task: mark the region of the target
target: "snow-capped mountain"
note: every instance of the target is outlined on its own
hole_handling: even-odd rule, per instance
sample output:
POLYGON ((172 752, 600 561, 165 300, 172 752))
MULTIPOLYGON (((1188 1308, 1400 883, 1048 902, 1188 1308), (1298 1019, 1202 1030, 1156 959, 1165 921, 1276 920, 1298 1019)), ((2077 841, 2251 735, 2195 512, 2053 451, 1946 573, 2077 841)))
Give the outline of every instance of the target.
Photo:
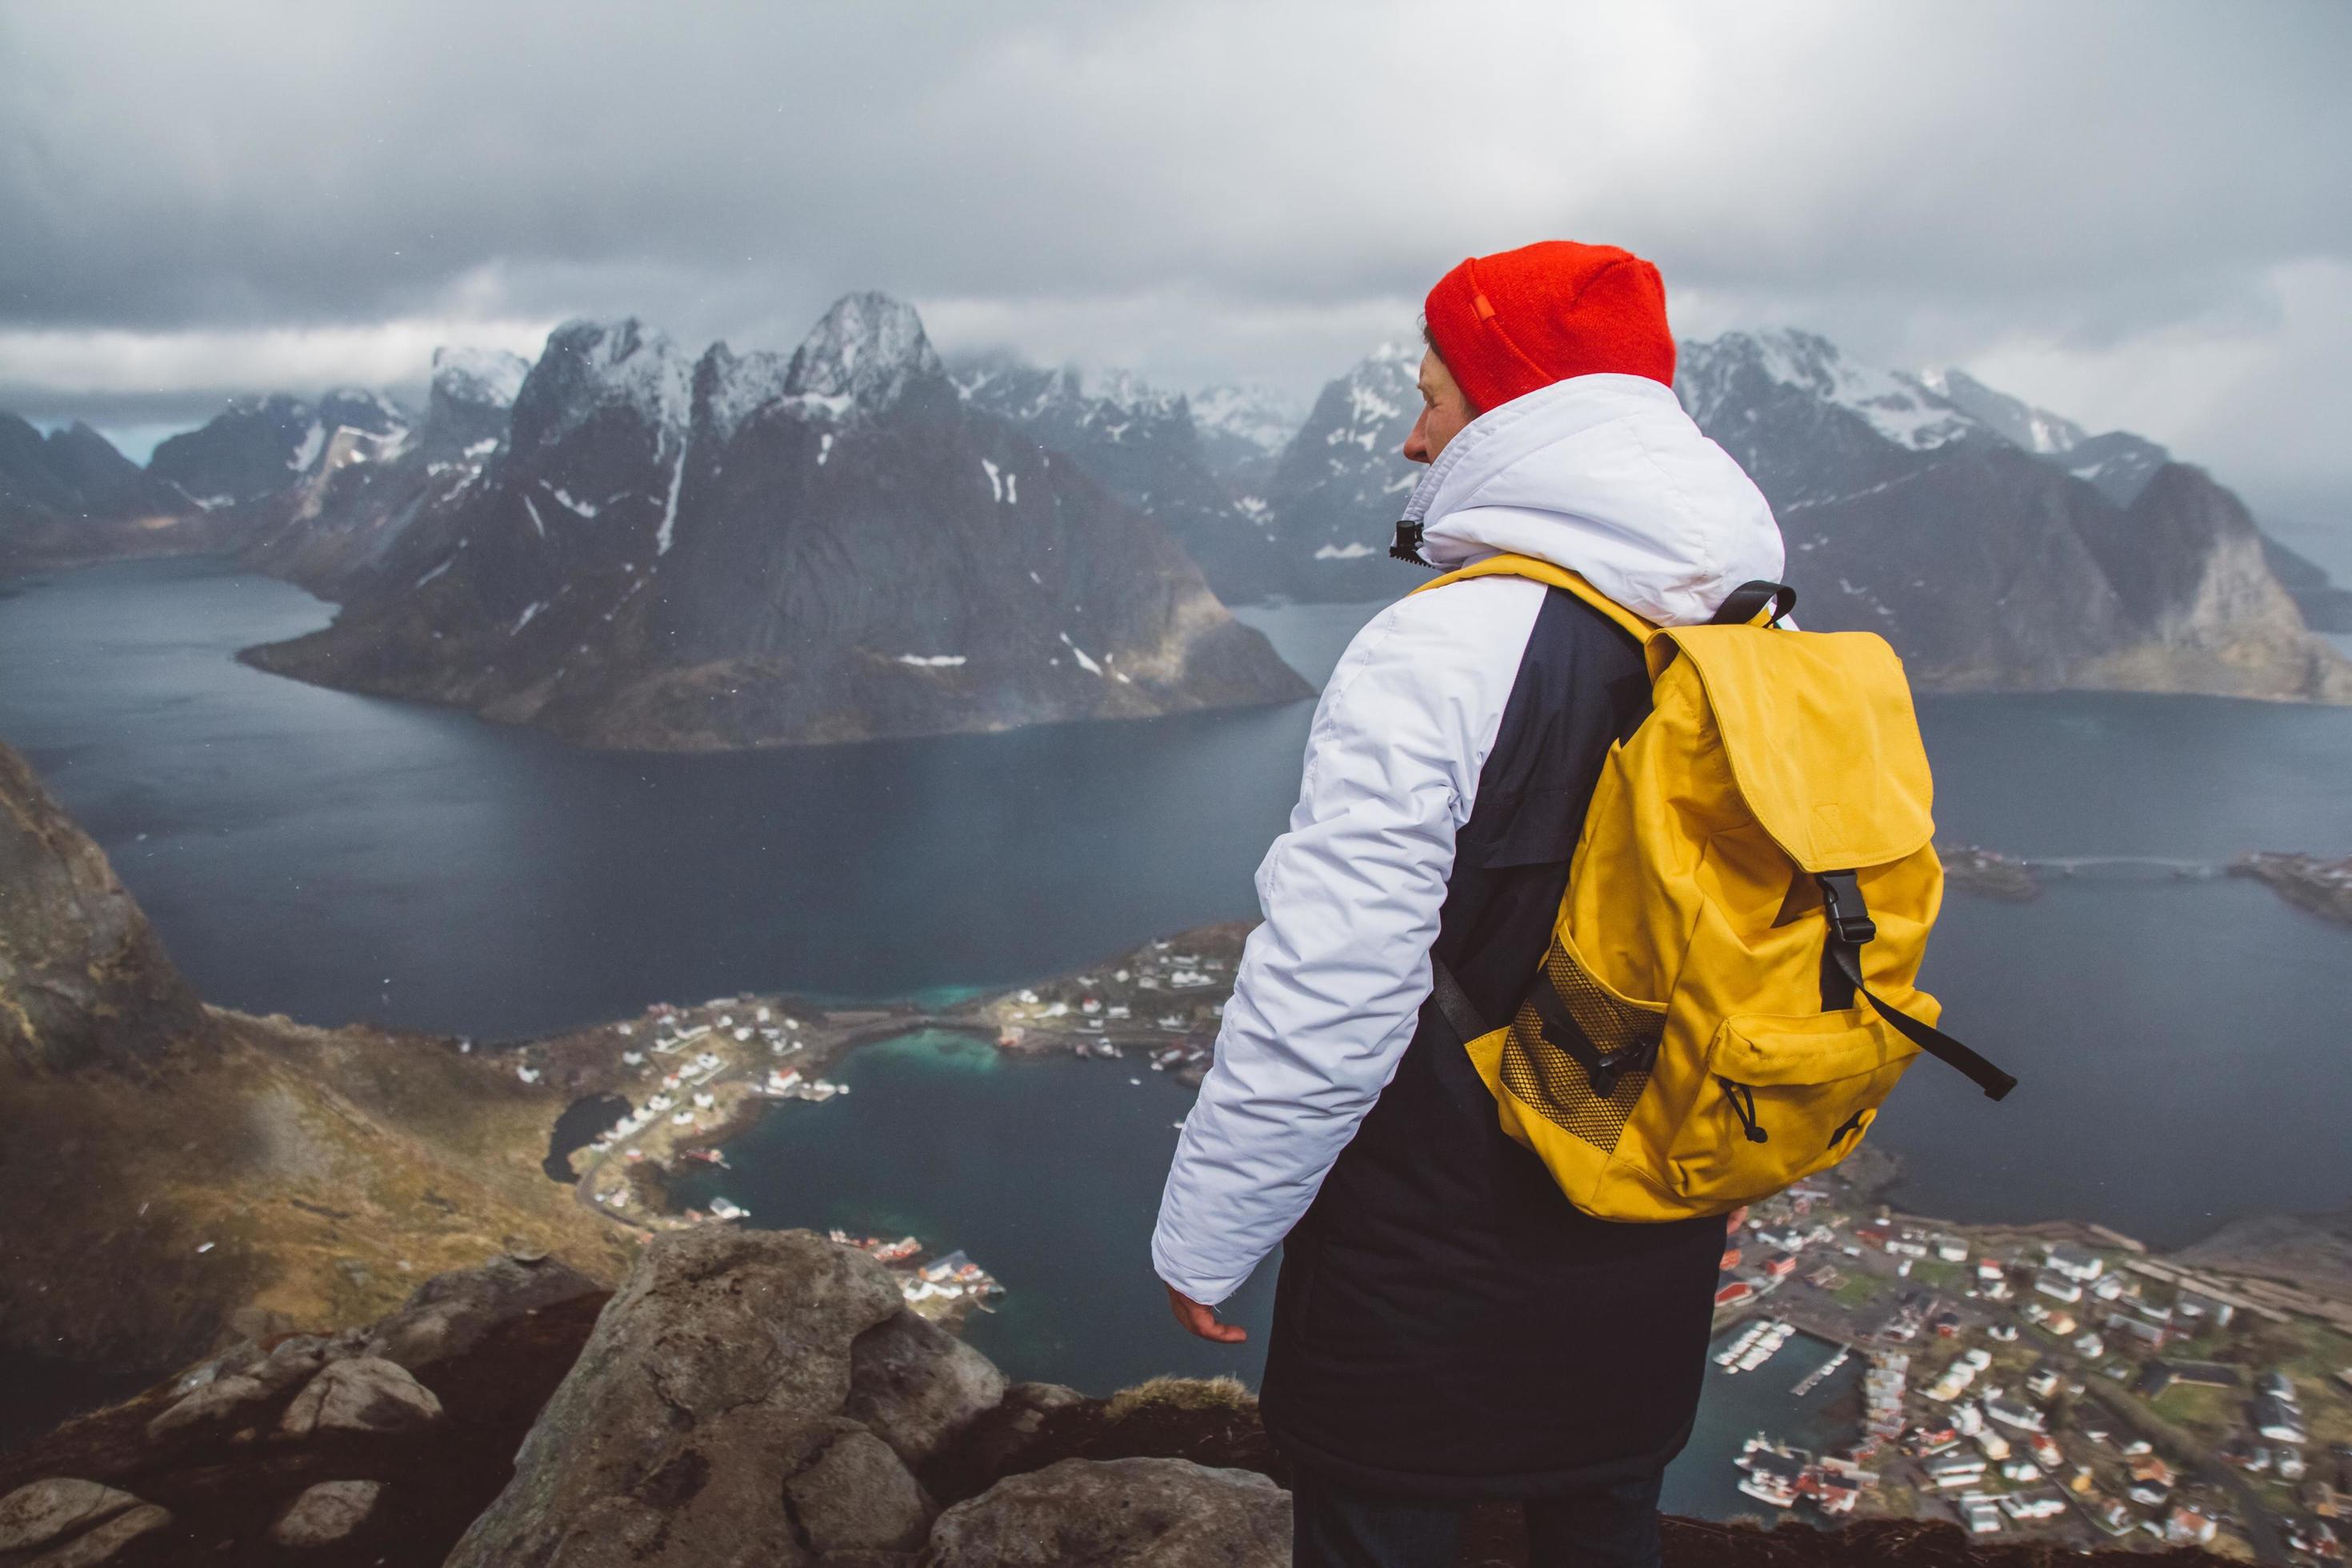
POLYGON ((313 403, 284 395, 231 401, 220 415, 200 428, 168 438, 157 447, 147 471, 173 486, 192 503, 207 510, 256 500, 279 490, 316 464, 336 429, 347 428, 373 437, 384 437, 408 426, 411 416, 379 393, 360 389, 338 389, 313 403))
POLYGON ((2093 436, 2074 421, 1989 387, 1958 369, 1928 369, 1918 374, 1919 383, 2016 447, 2052 460, 2097 487, 2119 505, 2129 505, 2171 456, 2163 447, 2121 430, 2093 436))
POLYGON ((1274 388, 1255 383, 1217 384, 1194 392, 1188 401, 1204 457, 1213 472, 1227 478, 1241 470, 1266 465, 1278 457, 1303 423, 1306 412, 1292 397, 1274 388))
MULTIPOLYGON (((1860 363, 1815 333, 1776 329, 1681 344, 1676 392, 1696 420, 1755 477, 1780 518, 1805 625, 1885 632, 1925 688, 2090 686, 2352 699, 2352 668, 2311 636, 2265 557, 2278 559, 2233 495, 2146 439, 2121 431, 2097 435, 1952 370, 1909 374, 1860 363)), ((1387 347, 1329 384, 1285 453, 1265 499, 1283 571, 1267 574, 1268 593, 1326 600, 1369 600, 1402 594, 1420 579, 1384 556, 1394 520, 1419 473, 1398 454, 1418 412, 1417 351, 1387 347)), ((2331 605, 2323 583, 2297 589, 2305 605, 2331 605)))
POLYGON ((1119 499, 1151 516, 1185 550, 1221 598, 1236 603, 1267 596, 1279 557, 1258 509, 1240 502, 1209 461, 1191 400, 1123 372, 1087 374, 1075 369, 1044 370, 1003 354, 974 360, 958 368, 954 383, 966 404, 1008 421, 1046 448, 1065 454, 1119 499))
POLYGON ((560 326, 518 392, 503 442, 448 493, 428 496, 328 630, 247 653, 256 664, 327 684, 440 700, 604 746, 675 749, 832 742, 1291 699, 1306 689, 1259 636, 1232 620, 1160 528, 949 379, 911 308, 876 293, 837 303, 790 357, 714 346, 691 363, 668 339, 634 321, 560 326))
POLYGON ((1922 686, 1952 689, 2082 686, 2352 700, 2352 668, 2313 637, 2265 563, 2263 538, 2234 495, 2135 436, 2097 437, 1949 372, 1914 377, 1855 363, 1813 333, 1761 331, 1681 345, 1676 391, 1701 427, 1745 467, 1771 501, 1789 546, 1788 579, 1800 589, 1800 619, 1811 627, 1876 629, 1895 643, 1922 686))
POLYGON ((417 430, 417 447, 427 462, 473 460, 488 454, 484 442, 502 440, 513 406, 532 363, 515 353, 491 349, 445 346, 435 350, 425 414, 417 430))
POLYGON ((1963 371, 1953 368, 1930 368, 1917 373, 1916 383, 2011 443, 2036 455, 2047 457, 2065 454, 2088 438, 2088 432, 2074 422, 1985 385, 1963 371))
POLYGON ((1423 352, 1417 347, 1385 343, 1322 389, 1311 412, 1284 449, 1262 495, 1242 498, 1244 508, 1261 508, 1280 549, 1282 569, 1271 592, 1297 598, 1334 601, 1368 600, 1402 594, 1412 583, 1386 554, 1395 523, 1420 472, 1400 454, 1422 408, 1416 379, 1423 352))
POLYGON ((432 359, 432 393, 473 405, 509 409, 520 393, 531 362, 517 354, 501 350, 467 346, 436 347, 432 359))
POLYGON ((325 597, 344 599, 383 558, 394 540, 434 504, 463 492, 502 443, 530 362, 500 351, 446 347, 436 350, 425 416, 415 426, 402 425, 377 435, 345 424, 335 426, 308 468, 268 495, 233 509, 231 515, 246 543, 241 556, 247 564, 293 581, 325 597))

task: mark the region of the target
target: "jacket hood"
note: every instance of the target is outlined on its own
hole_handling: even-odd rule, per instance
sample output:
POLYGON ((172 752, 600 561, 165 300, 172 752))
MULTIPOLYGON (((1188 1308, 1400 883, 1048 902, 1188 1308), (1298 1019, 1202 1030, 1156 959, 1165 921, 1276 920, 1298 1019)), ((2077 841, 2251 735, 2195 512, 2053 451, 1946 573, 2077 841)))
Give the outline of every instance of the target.
POLYGON ((1423 555, 1447 570, 1503 552, 1527 554, 1578 573, 1607 596, 1660 626, 1704 624, 1730 592, 1748 580, 1782 580, 1784 544, 1767 500, 1734 459, 1698 430, 1668 387, 1646 377, 1609 374, 1570 378, 1512 400, 1472 421, 1446 447, 1410 497, 1403 521, 1424 523, 1423 555))

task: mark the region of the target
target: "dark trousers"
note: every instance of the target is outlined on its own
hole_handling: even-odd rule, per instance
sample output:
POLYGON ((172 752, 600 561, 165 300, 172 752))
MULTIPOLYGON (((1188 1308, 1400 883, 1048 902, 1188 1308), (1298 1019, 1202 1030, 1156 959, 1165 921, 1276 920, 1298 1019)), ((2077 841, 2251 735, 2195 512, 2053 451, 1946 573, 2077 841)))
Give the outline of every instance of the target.
MULTIPOLYGON (((1293 1481, 1294 1568, 1446 1568, 1455 1557, 1470 1503, 1446 1501, 1358 1492, 1338 1487, 1302 1469, 1293 1481)), ((1654 1475, 1597 1489, 1524 1503, 1531 1568, 1658 1568, 1661 1551, 1657 1505, 1662 1477, 1654 1475)))

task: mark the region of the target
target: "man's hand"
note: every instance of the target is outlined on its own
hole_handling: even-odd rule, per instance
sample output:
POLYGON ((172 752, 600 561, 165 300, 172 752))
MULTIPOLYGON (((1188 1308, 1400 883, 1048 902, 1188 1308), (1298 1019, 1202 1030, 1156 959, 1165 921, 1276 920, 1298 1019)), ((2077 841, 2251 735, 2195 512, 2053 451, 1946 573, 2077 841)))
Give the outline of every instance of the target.
POLYGON ((1171 1286, 1167 1289, 1173 1315, 1181 1327, 1196 1336, 1214 1342, 1229 1344, 1243 1342, 1248 1338, 1247 1331, 1239 1326, 1220 1321, 1213 1309, 1193 1300, 1171 1286))

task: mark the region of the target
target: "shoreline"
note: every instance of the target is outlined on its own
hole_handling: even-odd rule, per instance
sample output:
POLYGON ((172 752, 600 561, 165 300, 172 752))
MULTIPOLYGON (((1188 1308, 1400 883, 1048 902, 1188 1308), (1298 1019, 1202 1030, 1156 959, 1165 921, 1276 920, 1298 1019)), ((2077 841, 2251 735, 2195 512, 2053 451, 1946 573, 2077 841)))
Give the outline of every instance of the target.
MULTIPOLYGON (((691 1126, 663 1125, 601 1152, 585 1146, 572 1155, 577 1199, 637 1236, 697 1222, 667 1207, 667 1185, 690 1154, 719 1152, 758 1125, 779 1098, 758 1091, 757 1078, 772 1065, 788 1066, 813 1081, 861 1048, 930 1029, 953 1034, 1012 1058, 1038 1058, 1066 1050, 1136 1071, 1139 1063, 1196 1089, 1206 1069, 1234 966, 1253 921, 1202 926, 1149 942, 1087 968, 933 1006, 907 1002, 823 1008, 789 995, 740 995, 680 1008, 658 1005, 639 1017, 506 1048, 501 1055, 543 1054, 575 1067, 564 1086, 570 1101, 598 1093, 620 1093, 638 1105, 652 1077, 624 1077, 619 1053, 644 1040, 645 1020, 709 1019, 749 1013, 755 1031, 759 1011, 795 1021, 793 1051, 752 1051, 762 1040, 730 1043, 740 1052, 706 1083, 715 1100, 691 1126), (626 1169, 656 1200, 623 1208, 593 1202, 600 1173, 610 1182, 626 1169), (1174 993, 1150 981, 1180 971, 1209 981, 1174 993), (1181 1014, 1183 1028, 1161 1028, 1181 1014)), ((1993 1246, 2068 1245, 2122 1253, 2158 1264, 2190 1252, 2253 1215, 2225 1218, 2180 1246, 2153 1246, 2099 1221, 2071 1214, 1963 1220, 1912 1208, 1904 1201, 1905 1172, 1894 1156, 1866 1144, 1836 1170, 1851 1186, 1853 1203, 1909 1226, 1970 1237, 1993 1246)), ((2352 1292, 2303 1288, 2292 1265, 2265 1277, 2254 1259, 2225 1268, 2184 1264, 2220 1288, 2352 1330, 2352 1292)))

